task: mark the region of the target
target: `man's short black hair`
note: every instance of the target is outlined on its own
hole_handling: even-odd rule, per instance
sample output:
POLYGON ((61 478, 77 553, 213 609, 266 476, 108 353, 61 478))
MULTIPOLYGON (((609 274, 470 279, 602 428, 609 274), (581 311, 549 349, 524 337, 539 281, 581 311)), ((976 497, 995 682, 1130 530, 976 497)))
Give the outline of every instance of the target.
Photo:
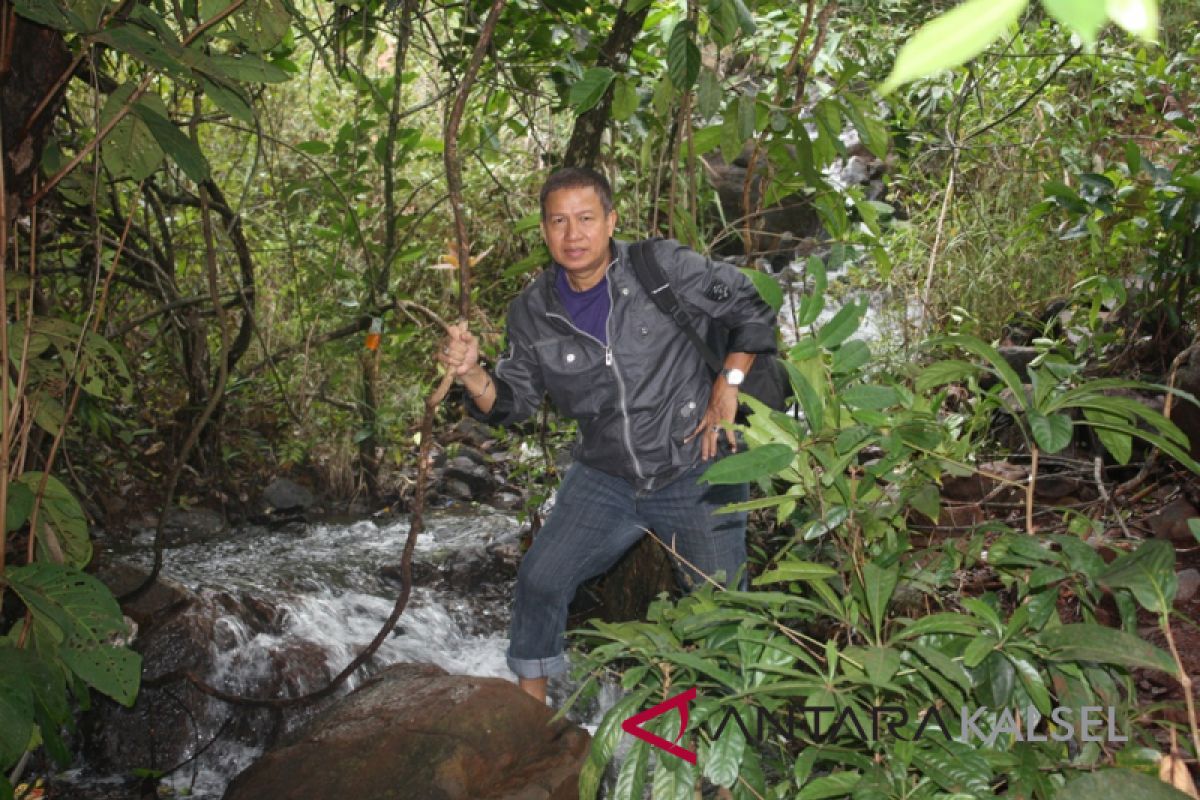
POLYGON ((540 206, 542 219, 546 217, 546 202, 549 195, 555 191, 572 188, 593 188, 599 197, 605 214, 611 213, 613 209, 612 189, 608 181, 601 173, 587 167, 566 167, 556 171, 547 178, 540 191, 540 206))

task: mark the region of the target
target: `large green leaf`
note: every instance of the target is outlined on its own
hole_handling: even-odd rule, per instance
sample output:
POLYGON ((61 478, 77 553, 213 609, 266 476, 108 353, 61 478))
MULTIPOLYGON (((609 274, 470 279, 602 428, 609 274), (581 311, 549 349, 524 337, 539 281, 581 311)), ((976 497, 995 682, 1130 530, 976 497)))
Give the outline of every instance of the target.
POLYGON ((837 570, 823 564, 795 559, 787 558, 754 579, 753 584, 757 586, 801 580, 806 581, 824 579, 834 577, 838 574, 837 570))
POLYGON ((602 97, 615 77, 616 73, 606 67, 594 67, 588 69, 579 80, 571 86, 568 99, 576 114, 582 114, 596 105, 602 97))
POLYGON ((723 91, 719 77, 710 69, 704 68, 700 74, 697 95, 697 109, 700 115, 705 118, 710 118, 716 115, 720 109, 723 96, 723 91))
POLYGON ((818 345, 827 349, 832 349, 838 346, 856 332, 867 309, 867 305, 865 301, 847 303, 817 333, 816 340, 818 345))
POLYGON ((197 183, 201 183, 209 177, 209 166, 205 157, 193 140, 179 130, 168 118, 166 109, 159 97, 152 95, 144 98, 133 106, 132 111, 147 127, 165 153, 173 159, 188 177, 197 183))
POLYGON ((741 268, 741 272, 751 279, 761 298, 777 313, 781 307, 784 299, 782 289, 777 281, 769 275, 757 269, 741 268))
POLYGON ((933 363, 919 373, 915 382, 915 387, 918 392, 924 393, 936 387, 968 378, 978 372, 978 367, 968 362, 954 359, 945 359, 933 363))
POLYGON ((236 55, 219 54, 210 56, 208 62, 217 76, 243 82, 258 83, 280 83, 291 79, 289 73, 280 68, 253 55, 244 53, 236 55))
POLYGON ((711 744, 703 764, 703 776, 714 784, 728 788, 737 781, 746 746, 745 736, 740 726, 735 724, 730 724, 725 726, 719 738, 711 744))
POLYGON ((150 66, 181 78, 187 78, 191 72, 181 60, 185 53, 181 45, 175 41, 164 41, 133 25, 124 25, 117 27, 109 27, 95 34, 93 38, 98 42, 106 44, 131 56, 150 66))
POLYGON ((110 592, 99 580, 76 569, 60 565, 37 562, 11 568, 4 573, 3 579, 18 595, 35 617, 58 628, 64 636, 65 645, 80 647, 98 645, 114 634, 125 634, 127 630, 120 608, 110 592))
POLYGON ((1175 568, 1175 551, 1173 543, 1159 539, 1144 541, 1135 551, 1120 556, 1094 578, 1100 585, 1112 589, 1129 589, 1141 605, 1150 611, 1158 613, 1169 613, 1179 586, 1175 568))
POLYGON ((6 773, 25 751, 30 741, 34 724, 34 699, 31 681, 34 666, 30 654, 14 647, 5 641, 0 641, 0 772, 6 773))
POLYGON ((5 532, 11 532, 16 530, 26 523, 33 506, 34 492, 22 482, 9 483, 7 495, 7 506, 5 512, 5 532))
POLYGON ((1158 778, 1129 770, 1119 769, 1105 769, 1100 771, 1084 774, 1070 781, 1055 795, 1057 800, 1139 800, 1185 800, 1189 797, 1158 778))
POLYGON ((790 465, 795 455, 794 449, 786 444, 771 443, 728 456, 719 460, 706 470, 700 480, 715 484, 735 484, 746 483, 771 476, 781 471, 790 465))
MULTIPOLYGON (((85 515, 78 501, 66 486, 54 476, 48 476, 42 498, 40 516, 41 526, 37 532, 39 557, 45 560, 64 563, 68 567, 82 568, 91 561, 92 549, 85 515)), ((35 494, 45 473, 39 472, 26 472, 18 481, 35 494)))
POLYGON ((882 624, 886 617, 887 608, 898 581, 899 575, 898 569, 894 566, 886 569, 878 566, 874 561, 864 564, 862 578, 864 595, 867 602, 868 612, 877 635, 882 628, 882 624))
POLYGON ((1103 3, 1098 0, 1042 0, 1042 4, 1052 17, 1078 34, 1084 42, 1090 45, 1095 42, 1097 35, 1107 21, 1107 12, 1103 3))
POLYGON ((813 779, 805 784, 799 793, 795 795, 796 800, 825 800, 849 796, 856 785, 862 781, 863 777, 859 772, 852 770, 837 772, 813 779))
POLYGON ((847 388, 839 394, 839 399, 849 407, 855 409, 883 410, 897 404, 900 398, 896 390, 892 387, 864 384, 859 384, 847 388))
POLYGON ((649 745, 646 741, 638 740, 631 748, 621 766, 612 792, 609 800, 643 800, 646 772, 648 764, 649 745))
POLYGON ((880 88, 881 94, 886 94, 908 82, 966 62, 998 38, 1017 20, 1027 4, 1027 0, 969 0, 927 23, 908 40, 898 53, 893 70, 880 88))
POLYGON ((67 647, 60 649, 61 659, 74 673, 95 689, 126 706, 132 706, 137 696, 141 670, 141 655, 127 648, 113 645, 94 644, 89 646, 67 647))
POLYGON ((627 76, 619 76, 614 84, 612 106, 612 115, 615 120, 622 121, 630 119, 638 109, 639 99, 635 82, 627 76))
POLYGON ((1076 623, 1048 629, 1038 635, 1038 642, 1049 651, 1045 657, 1052 661, 1072 661, 1093 662, 1131 667, 1147 667, 1174 674, 1177 668, 1170 655, 1140 638, 1122 630, 1084 623, 1076 623))
POLYGON ((636 713, 650 692, 650 687, 644 687, 630 693, 619 701, 605 714, 592 739, 589 754, 580 772, 579 785, 579 800, 594 800, 603 778, 606 767, 612 758, 623 732, 621 725, 623 721, 636 713))
POLYGON ((700 51, 695 42, 695 26, 692 22, 685 20, 678 23, 673 30, 668 42, 667 55, 668 75, 675 88, 680 92, 685 92, 691 89, 699 74, 701 63, 700 51))
POLYGON ((1047 453, 1057 453, 1067 446, 1071 442, 1073 423, 1069 416, 1060 413, 1056 414, 1046 415, 1035 409, 1030 409, 1027 414, 1031 430, 1035 440, 1040 448, 1047 453))
MULTIPOLYGON (((105 166, 118 178, 126 177, 138 181, 145 179, 155 171, 163 160, 164 153, 148 126, 136 115, 127 113, 115 125, 102 144, 102 159, 105 166)), ((101 113, 101 124, 106 124, 123 110, 136 87, 131 83, 125 83, 110 95, 101 113)))

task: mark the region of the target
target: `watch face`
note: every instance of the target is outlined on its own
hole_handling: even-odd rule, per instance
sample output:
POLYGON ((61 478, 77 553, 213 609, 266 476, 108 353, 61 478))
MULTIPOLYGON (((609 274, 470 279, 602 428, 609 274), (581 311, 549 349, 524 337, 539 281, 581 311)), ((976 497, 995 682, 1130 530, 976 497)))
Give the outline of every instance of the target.
POLYGON ((725 371, 727 383, 732 386, 739 386, 743 381, 745 376, 742 370, 736 368, 732 368, 725 371))

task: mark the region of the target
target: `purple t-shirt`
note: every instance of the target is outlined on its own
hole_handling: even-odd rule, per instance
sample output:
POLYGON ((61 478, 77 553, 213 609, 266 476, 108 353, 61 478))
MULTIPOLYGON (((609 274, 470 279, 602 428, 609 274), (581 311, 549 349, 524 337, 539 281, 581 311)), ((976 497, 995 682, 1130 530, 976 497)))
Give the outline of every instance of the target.
POLYGON ((557 291, 570 318, 576 327, 607 345, 606 324, 611 304, 611 300, 608 289, 607 275, 596 285, 581 292, 573 290, 566 279, 566 272, 560 268, 557 276, 556 285, 557 291))

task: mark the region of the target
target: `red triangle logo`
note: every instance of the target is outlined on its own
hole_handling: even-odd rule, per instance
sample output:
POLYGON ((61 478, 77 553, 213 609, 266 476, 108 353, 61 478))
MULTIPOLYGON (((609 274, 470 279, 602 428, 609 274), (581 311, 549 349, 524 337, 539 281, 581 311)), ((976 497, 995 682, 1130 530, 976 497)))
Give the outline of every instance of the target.
POLYGON ((648 743, 653 746, 693 764, 697 762, 696 753, 676 744, 682 737, 686 729, 689 716, 688 703, 697 696, 697 689, 693 687, 623 721, 620 725, 624 731, 648 743), (643 725, 653 719, 676 708, 680 716, 679 734, 671 742, 645 729, 643 725))

